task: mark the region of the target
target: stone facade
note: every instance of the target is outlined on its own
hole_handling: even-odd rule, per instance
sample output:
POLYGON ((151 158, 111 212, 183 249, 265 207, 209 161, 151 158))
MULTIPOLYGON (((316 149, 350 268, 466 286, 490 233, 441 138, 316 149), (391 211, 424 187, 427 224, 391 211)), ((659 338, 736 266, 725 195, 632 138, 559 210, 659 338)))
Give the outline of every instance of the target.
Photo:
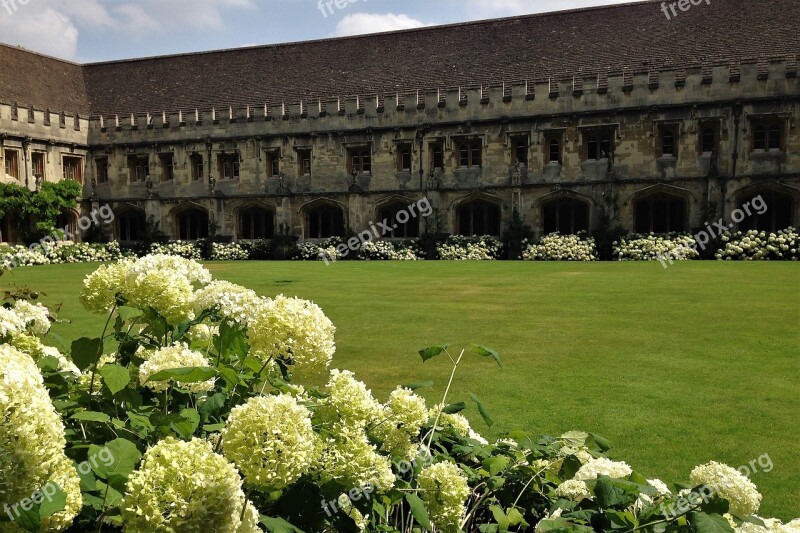
MULTIPOLYGON (((109 203, 117 214, 116 237, 125 241, 138 239, 145 219, 151 216, 170 237, 187 239, 207 236, 209 231, 232 239, 272 237, 281 225, 305 240, 363 230, 425 196, 436 210, 430 218, 401 227, 392 237, 413 237, 425 231, 455 234, 502 234, 516 209, 538 236, 553 231, 605 230, 618 227, 637 232, 690 231, 720 218, 739 227, 774 230, 800 223, 800 92, 796 56, 785 59, 733 62, 699 67, 650 69, 548 80, 305 101, 292 104, 181 110, 169 112, 81 117, 0 103, 0 171, 0 179, 36 187, 38 172, 47 180, 82 179, 85 193, 82 210, 109 203), (732 222, 731 213, 758 193, 767 201, 768 213, 732 222), (80 158, 80 175, 73 174, 73 158, 80 158), (16 153, 17 165, 4 165, 16 153)), ((6 224, 4 239, 13 241, 13 229, 6 224)))

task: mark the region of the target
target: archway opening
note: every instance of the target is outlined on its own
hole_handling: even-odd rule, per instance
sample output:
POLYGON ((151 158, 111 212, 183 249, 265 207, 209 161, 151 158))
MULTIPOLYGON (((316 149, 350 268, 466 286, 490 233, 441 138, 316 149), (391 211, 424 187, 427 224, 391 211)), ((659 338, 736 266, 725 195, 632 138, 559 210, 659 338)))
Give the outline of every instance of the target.
POLYGON ((345 232, 344 215, 342 209, 330 204, 324 204, 311 208, 306 211, 306 238, 315 239, 334 237, 343 237, 345 232))
POLYGON ((207 211, 197 208, 189 208, 176 215, 176 223, 177 235, 180 240, 195 240, 209 237, 209 216, 207 211))
POLYGON ((543 232, 547 234, 558 232, 564 235, 576 234, 581 231, 587 231, 590 229, 589 224, 589 205, 585 202, 572 199, 560 199, 544 204, 542 210, 543 232))
POLYGON ((753 230, 775 232, 793 226, 794 201, 791 196, 770 190, 764 190, 755 194, 744 196, 739 205, 748 205, 750 213, 739 224, 739 228, 744 231, 753 230))
POLYGON ((392 203, 380 209, 378 215, 379 220, 388 226, 391 230, 383 237, 392 238, 415 238, 419 236, 419 218, 415 216, 412 217, 408 211, 408 205, 400 203, 392 203))
POLYGON ((687 230, 687 222, 686 217, 687 209, 685 200, 675 196, 661 194, 646 197, 637 201, 635 205, 635 232, 644 234, 651 233, 660 234, 674 232, 682 232, 687 230))
POLYGON ((463 236, 482 236, 486 235, 491 236, 500 236, 500 231, 501 221, 500 208, 495 204, 481 200, 477 200, 463 205, 458 208, 457 214, 458 222, 457 220, 458 233, 463 236))
POLYGON ((273 212, 263 208, 254 207, 240 211, 239 216, 239 237, 246 240, 265 239, 270 239, 274 237, 275 231, 275 216, 273 212))

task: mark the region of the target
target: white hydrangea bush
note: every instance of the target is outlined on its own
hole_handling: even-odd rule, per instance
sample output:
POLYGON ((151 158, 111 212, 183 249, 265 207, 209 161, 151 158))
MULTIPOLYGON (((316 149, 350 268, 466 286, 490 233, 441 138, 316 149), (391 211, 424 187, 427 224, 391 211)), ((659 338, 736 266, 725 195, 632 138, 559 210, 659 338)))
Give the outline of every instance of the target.
POLYGON ((562 235, 558 233, 553 233, 542 237, 538 244, 529 244, 523 252, 523 260, 528 261, 580 261, 584 262, 595 261, 599 259, 594 237, 589 237, 585 232, 574 235, 562 235))
POLYGON ((21 245, 12 246, 0 245, 0 266, 7 269, 11 269, 25 266, 46 265, 52 263, 51 259, 44 253, 45 249, 39 246, 31 248, 21 245))
POLYGON ((626 236, 619 240, 612 243, 614 258, 619 261, 642 261, 665 260, 675 261, 697 259, 700 255, 695 237, 689 234, 681 233, 662 235, 651 234, 647 235, 635 234, 626 236))
POLYGON ((198 260, 202 259, 202 243, 178 240, 164 243, 153 243, 150 249, 150 253, 156 255, 172 255, 181 257, 188 259, 198 260))
POLYGON ((475 236, 471 237, 457 236, 450 236, 445 242, 438 245, 437 249, 440 260, 474 261, 495 260, 500 258, 502 247, 502 243, 496 238, 489 236, 475 236))
POLYGON ((240 244, 235 242, 231 243, 211 243, 211 260, 218 261, 241 261, 250 259, 250 255, 247 249, 240 244))
POLYGON ((715 255, 718 260, 787 260, 796 261, 800 260, 800 234, 797 229, 791 227, 777 232, 769 232, 752 230, 746 232, 726 233, 721 237, 722 245, 715 255))

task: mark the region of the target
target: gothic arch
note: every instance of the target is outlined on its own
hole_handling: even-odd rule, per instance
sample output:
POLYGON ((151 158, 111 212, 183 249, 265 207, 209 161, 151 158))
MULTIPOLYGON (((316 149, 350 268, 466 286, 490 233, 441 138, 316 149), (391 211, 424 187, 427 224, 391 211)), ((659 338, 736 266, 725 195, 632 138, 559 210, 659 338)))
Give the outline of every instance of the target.
POLYGON ((689 230, 689 215, 693 197, 686 189, 664 184, 658 184, 636 192, 632 197, 634 231, 638 233, 660 233, 683 232, 689 230))
POLYGON ((487 235, 499 237, 501 233, 503 203, 497 197, 483 193, 472 193, 452 203, 451 208, 453 212, 454 222, 453 227, 457 235, 471 236, 476 235, 480 236, 487 235))
POLYGON ((344 204, 327 198, 321 198, 303 204, 299 209, 303 223, 303 236, 307 239, 319 239, 333 237, 344 237, 347 227, 346 210, 344 204))
POLYGON ((270 239, 274 237, 276 225, 276 208, 263 202, 255 201, 246 201, 239 204, 232 209, 232 213, 236 230, 236 238, 248 240, 263 239, 270 239))
POLYGON ((800 190, 794 187, 788 186, 774 180, 767 180, 754 183, 740 188, 732 195, 735 200, 734 210, 740 210, 745 214, 741 221, 732 220, 738 224, 738 228, 744 231, 753 229, 772 232, 800 225, 800 190), (748 204, 749 210, 743 207, 748 204))
POLYGON ((173 233, 173 237, 180 240, 196 240, 209 237, 209 232, 210 216, 209 209, 195 202, 185 202, 173 208, 170 212, 170 220, 172 221, 173 233))
POLYGON ((145 210, 141 207, 130 203, 124 203, 112 208, 114 215, 114 233, 117 240, 124 242, 129 242, 138 241, 142 239, 146 224, 147 219, 145 210))
POLYGON ((591 223, 594 204, 591 198, 570 190, 557 190, 549 193, 539 198, 534 202, 539 218, 541 231, 544 235, 557 232, 563 235, 575 234, 582 231, 589 231, 593 228, 591 223))

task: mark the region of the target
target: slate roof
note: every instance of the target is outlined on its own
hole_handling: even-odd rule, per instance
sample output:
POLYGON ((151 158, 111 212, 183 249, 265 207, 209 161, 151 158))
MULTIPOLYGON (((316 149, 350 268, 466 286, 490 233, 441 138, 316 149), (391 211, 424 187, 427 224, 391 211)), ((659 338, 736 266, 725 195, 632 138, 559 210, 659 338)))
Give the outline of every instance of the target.
POLYGON ((250 105, 308 102, 340 96, 410 93, 419 90, 460 86, 465 87, 609 72, 617 73, 625 69, 643 72, 653 69, 793 57, 800 55, 800 0, 711 0, 710 4, 702 2, 668 21, 658 2, 649 1, 360 36, 90 64, 79 66, 0 46, 0 101, 14 100, 59 109, 86 111, 102 115, 235 107, 250 105), (33 67, 26 72, 20 54, 26 54, 33 67), (14 75, 9 77, 6 64, 10 62, 14 75))

